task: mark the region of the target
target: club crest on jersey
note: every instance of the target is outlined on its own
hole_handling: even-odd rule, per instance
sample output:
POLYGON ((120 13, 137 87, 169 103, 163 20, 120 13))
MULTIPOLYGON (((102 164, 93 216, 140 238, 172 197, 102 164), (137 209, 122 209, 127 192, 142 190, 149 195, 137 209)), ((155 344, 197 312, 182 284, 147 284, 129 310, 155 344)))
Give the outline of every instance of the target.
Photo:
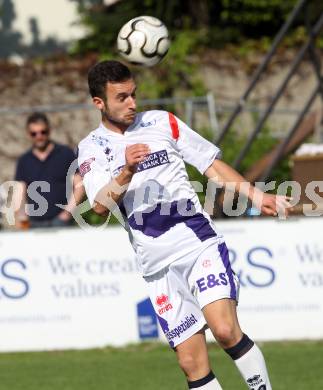
POLYGON ((86 160, 79 166, 79 170, 81 177, 84 177, 86 173, 88 173, 91 169, 91 165, 94 160, 95 162, 95 157, 92 157, 86 160))
POLYGON ((202 265, 204 268, 207 268, 212 266, 212 261, 208 259, 204 259, 206 260, 203 260, 202 265))
POLYGON ((159 306, 158 313, 160 315, 172 309, 173 307, 171 303, 169 303, 169 299, 167 295, 163 294, 161 296, 157 296, 156 300, 156 304, 159 306))
POLYGON ((137 172, 141 172, 141 171, 145 170, 169 163, 170 162, 168 156, 168 154, 166 150, 162 150, 155 152, 151 153, 146 157, 144 161, 139 164, 138 165, 137 172))
POLYGON ((104 150, 104 152, 106 156, 108 162, 110 162, 114 160, 114 156, 111 154, 112 150, 110 147, 106 147, 104 150))
POLYGON ((147 127, 152 126, 156 124, 156 119, 153 120, 148 122, 141 122, 140 125, 142 127, 147 127))
POLYGON ((106 147, 104 151, 104 153, 108 156, 111 152, 112 151, 111 148, 107 147, 106 147))

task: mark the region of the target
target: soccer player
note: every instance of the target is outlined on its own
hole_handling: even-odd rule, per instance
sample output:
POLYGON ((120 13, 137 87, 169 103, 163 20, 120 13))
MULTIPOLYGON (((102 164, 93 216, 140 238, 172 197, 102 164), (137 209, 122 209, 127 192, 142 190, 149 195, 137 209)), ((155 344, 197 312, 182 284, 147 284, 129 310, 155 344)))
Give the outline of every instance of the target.
POLYGON ((234 190, 244 192, 265 215, 277 215, 277 207, 284 209, 289 205, 287 197, 266 194, 252 186, 248 188, 242 185, 245 181, 237 172, 219 159, 220 150, 195 132, 173 115, 164 111, 155 110, 136 113, 136 84, 128 68, 118 61, 104 61, 91 68, 88 75, 89 90, 96 108, 101 111, 102 123, 79 143, 79 166, 88 198, 95 212, 101 215, 107 215, 118 208, 123 214, 131 243, 135 251, 137 261, 147 285, 150 297, 162 328, 170 345, 176 352, 179 363, 187 378, 189 388, 208 389, 222 389, 210 367, 205 336, 205 327, 209 327, 220 346, 231 356, 250 389, 267 390, 271 387, 263 355, 258 347, 240 328, 236 311, 239 284, 230 264, 227 248, 223 238, 216 230, 211 218, 203 209, 189 181, 184 162, 191 164, 210 179, 219 181, 225 186, 234 183, 234 190))

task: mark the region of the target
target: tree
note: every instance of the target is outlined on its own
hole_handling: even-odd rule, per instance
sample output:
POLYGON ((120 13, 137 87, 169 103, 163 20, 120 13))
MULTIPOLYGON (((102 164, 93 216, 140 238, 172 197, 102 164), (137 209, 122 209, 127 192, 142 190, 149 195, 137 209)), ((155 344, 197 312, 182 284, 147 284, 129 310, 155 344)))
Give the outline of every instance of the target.
POLYGON ((295 4, 297 0, 201 0, 197 1, 193 0, 184 1, 178 0, 130 0, 120 0, 106 6, 103 0, 69 0, 77 3, 82 24, 87 26, 90 32, 84 39, 80 40, 77 49, 80 53, 92 50, 102 52, 113 51, 117 34, 122 25, 132 18, 142 15, 152 15, 162 20, 168 27, 173 37, 183 31, 198 33, 203 37, 202 42, 209 47, 222 45, 228 42, 239 42, 246 38, 258 38, 264 36, 273 37, 295 4))

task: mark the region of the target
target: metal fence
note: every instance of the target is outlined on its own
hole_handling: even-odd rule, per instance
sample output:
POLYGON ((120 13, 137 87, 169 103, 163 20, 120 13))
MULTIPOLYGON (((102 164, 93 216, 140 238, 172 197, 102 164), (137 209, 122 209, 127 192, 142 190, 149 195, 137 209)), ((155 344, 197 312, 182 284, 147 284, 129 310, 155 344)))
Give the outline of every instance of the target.
MULTIPOLYGON (((184 118, 189 127, 193 127, 196 113, 202 111, 207 113, 208 123, 214 138, 219 134, 220 130, 219 120, 218 116, 224 114, 229 114, 233 112, 236 106, 234 102, 227 104, 218 104, 213 94, 210 92, 203 96, 181 97, 172 97, 152 99, 143 99, 138 101, 139 108, 152 107, 163 107, 172 106, 177 107, 181 104, 184 108, 184 118)), ((23 114, 28 114, 36 111, 49 113, 58 112, 66 112, 84 110, 94 110, 93 105, 86 103, 68 104, 45 105, 14 107, 0 107, 0 116, 23 114)), ((298 116, 302 110, 288 108, 276 108, 274 114, 279 115, 298 116)), ((266 109, 265 107, 250 105, 244 105, 245 112, 260 115, 264 113, 266 109)), ((276 137, 281 137, 283 134, 276 133, 276 137)))

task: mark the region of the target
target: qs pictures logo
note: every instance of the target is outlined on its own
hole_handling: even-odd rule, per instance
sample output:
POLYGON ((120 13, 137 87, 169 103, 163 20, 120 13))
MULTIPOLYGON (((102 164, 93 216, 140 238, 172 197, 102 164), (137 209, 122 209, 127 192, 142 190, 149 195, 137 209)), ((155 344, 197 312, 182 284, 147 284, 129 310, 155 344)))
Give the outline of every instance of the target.
POLYGON ((28 294, 29 290, 29 284, 26 278, 27 265, 21 260, 13 258, 13 259, 0 260, 0 299, 19 299, 23 298, 28 294))

